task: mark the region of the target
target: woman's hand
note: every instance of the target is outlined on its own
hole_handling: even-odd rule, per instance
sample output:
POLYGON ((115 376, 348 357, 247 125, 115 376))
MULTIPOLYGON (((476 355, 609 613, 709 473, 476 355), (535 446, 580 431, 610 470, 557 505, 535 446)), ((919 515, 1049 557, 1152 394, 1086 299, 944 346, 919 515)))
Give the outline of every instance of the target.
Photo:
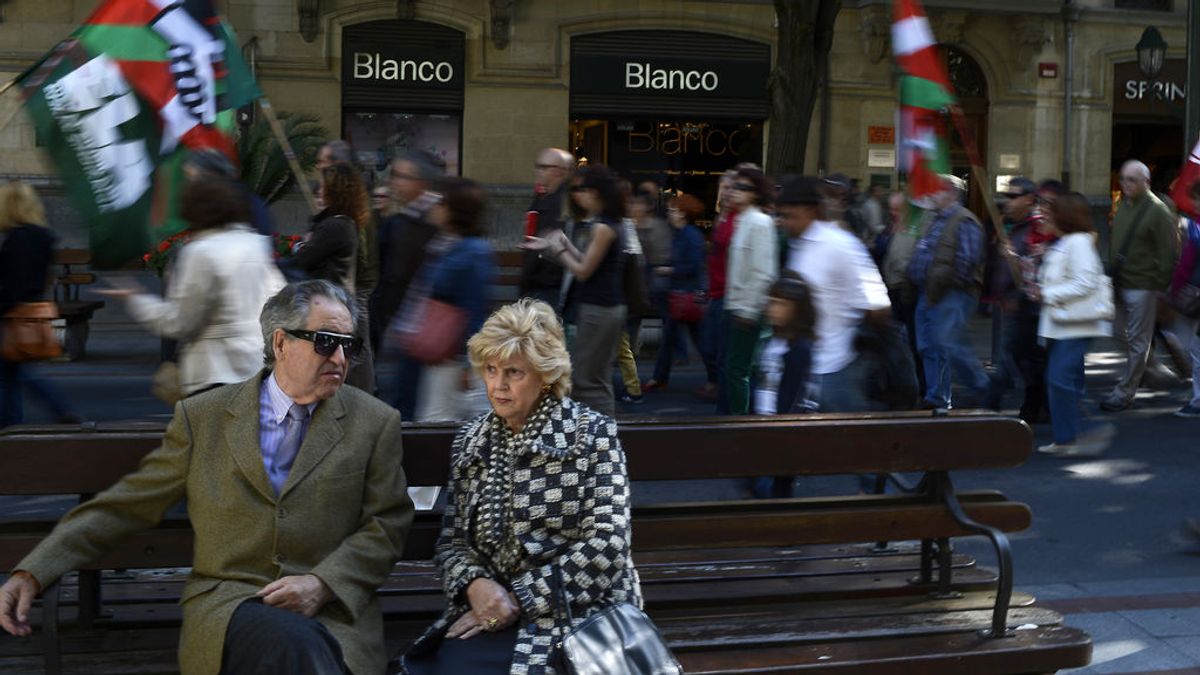
POLYGON ((1024 291, 1028 299, 1033 302, 1038 303, 1042 301, 1041 287, 1034 283, 1027 283, 1024 287, 1024 291))
POLYGON ((459 638, 464 640, 479 634, 482 630, 478 620, 473 611, 468 610, 449 628, 446 634, 446 638, 450 639, 459 638))
POLYGON ((533 236, 526 236, 525 241, 522 243, 518 244, 519 248, 539 252, 543 252, 549 249, 550 243, 548 238, 533 236))
POLYGON ((133 282, 123 282, 119 283, 109 279, 102 282, 103 286, 95 291, 99 294, 116 299, 123 300, 135 295, 147 292, 144 288, 133 282))
POLYGON ((565 233, 561 230, 554 230, 545 237, 527 236, 525 242, 519 245, 520 248, 540 252, 549 252, 550 256, 555 258, 562 253, 565 247, 566 237, 565 233))
POLYGON ((514 624, 520 615, 520 607, 510 592, 502 585, 488 578, 480 577, 471 582, 466 591, 468 601, 477 623, 475 628, 462 635, 464 640, 483 630, 494 631, 502 630, 514 624))

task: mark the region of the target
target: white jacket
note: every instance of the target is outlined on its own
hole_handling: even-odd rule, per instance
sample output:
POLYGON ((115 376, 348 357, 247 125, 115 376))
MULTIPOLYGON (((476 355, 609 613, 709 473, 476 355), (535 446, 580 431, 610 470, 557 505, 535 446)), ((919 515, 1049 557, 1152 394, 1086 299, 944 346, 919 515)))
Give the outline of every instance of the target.
POLYGON ((1109 336, 1113 333, 1111 321, 1102 320, 1083 322, 1059 323, 1051 318, 1051 308, 1064 305, 1073 300, 1099 294, 1104 282, 1104 270, 1096 245, 1095 234, 1078 232, 1065 235, 1052 244, 1046 252, 1039 272, 1042 300, 1038 331, 1039 337, 1050 339, 1064 339, 1109 336))
POLYGON ((144 293, 129 297, 128 308, 135 319, 153 333, 180 341, 179 363, 182 392, 186 395, 212 385, 242 382, 262 369, 264 348, 259 316, 266 301, 286 284, 274 261, 269 240, 242 225, 232 225, 225 229, 200 232, 180 250, 172 271, 165 299, 144 293))
POLYGON ((724 309, 741 318, 756 321, 760 319, 765 308, 769 288, 778 275, 778 238, 772 219, 756 207, 752 206, 742 211, 736 218, 734 235, 729 250, 724 309))

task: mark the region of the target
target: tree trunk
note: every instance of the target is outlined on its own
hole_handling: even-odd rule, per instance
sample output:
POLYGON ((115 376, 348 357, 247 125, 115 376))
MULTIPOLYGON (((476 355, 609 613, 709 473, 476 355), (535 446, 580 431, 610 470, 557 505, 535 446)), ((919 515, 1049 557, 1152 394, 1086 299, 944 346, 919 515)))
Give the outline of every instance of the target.
POLYGON ((824 79, 834 34, 834 24, 841 7, 841 0, 774 0, 777 19, 777 58, 768 83, 772 106, 767 162, 768 172, 776 176, 791 173, 803 173, 810 126, 817 97, 828 86, 824 79))

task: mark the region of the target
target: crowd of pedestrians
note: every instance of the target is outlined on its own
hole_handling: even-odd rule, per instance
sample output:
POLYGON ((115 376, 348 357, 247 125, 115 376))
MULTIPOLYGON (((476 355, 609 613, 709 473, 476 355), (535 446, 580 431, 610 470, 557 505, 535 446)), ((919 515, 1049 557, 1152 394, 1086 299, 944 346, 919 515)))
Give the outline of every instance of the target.
MULTIPOLYGON (((1119 171, 1121 193, 1103 250, 1086 199, 1055 182, 1013 178, 1001 196, 1004 222, 986 226, 965 205, 966 183, 946 174, 920 210, 904 195, 873 186, 865 192, 843 175, 768 177, 758 166, 740 164, 720 177, 716 203, 648 181, 633 184, 601 164, 578 165, 570 152, 549 147, 535 157, 534 192, 526 215, 518 295, 546 302, 564 324, 576 399, 606 415, 672 387, 672 367, 688 357, 703 365, 704 385, 694 393, 723 415, 839 412, 923 408, 941 414, 956 406, 1000 408, 1017 387, 1019 416, 1032 424, 1053 422, 1055 441, 1042 450, 1072 456, 1101 450, 1112 431, 1085 416, 1083 361, 1093 338, 1112 336, 1121 342, 1125 356, 1119 383, 1099 407, 1112 413, 1127 408, 1146 374, 1162 377, 1154 346, 1185 356, 1177 381, 1200 369, 1199 318, 1160 308, 1162 296, 1194 289, 1200 280, 1200 224, 1176 216, 1172 206, 1150 190, 1149 168, 1130 160, 1119 171), (993 311, 1004 329, 989 370, 967 341, 968 321, 980 311, 993 311), (651 369, 638 372, 646 318, 660 320, 651 369)), ((256 368, 264 340, 248 317, 288 280, 320 279, 331 282, 357 301, 355 334, 368 338, 346 374, 348 383, 375 394, 411 420, 461 420, 487 408, 482 384, 467 362, 466 342, 492 310, 498 269, 487 226, 488 193, 470 180, 446 176, 440 158, 419 150, 393 160, 388 183, 368 189, 349 144, 336 140, 320 150, 315 186, 320 208, 293 254, 273 264, 260 210, 217 156, 192 160, 182 206, 194 236, 172 263, 163 298, 132 287, 109 289, 149 331, 178 341, 181 397, 240 380, 256 368)), ((6 393, 29 387, 43 395, 62 420, 74 418, 60 397, 38 382, 34 370, 5 363, 6 393)), ((8 216, 6 249, 35 245, 39 216, 8 216)), ((6 264, 5 297, 45 293, 13 275, 38 275, 6 264)), ((5 424, 20 420, 18 394, 4 397, 5 424)), ((1177 414, 1200 417, 1200 380, 1193 378, 1195 396, 1177 414)))

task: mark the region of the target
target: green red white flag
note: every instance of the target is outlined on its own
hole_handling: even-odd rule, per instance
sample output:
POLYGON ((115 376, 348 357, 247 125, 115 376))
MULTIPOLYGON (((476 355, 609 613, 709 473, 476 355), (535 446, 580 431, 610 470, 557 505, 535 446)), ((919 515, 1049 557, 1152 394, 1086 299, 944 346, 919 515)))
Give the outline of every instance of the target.
POLYGON ((1178 210, 1193 219, 1200 219, 1200 205, 1193 201, 1190 193, 1191 187, 1195 182, 1200 181, 1200 142, 1198 142, 1189 155, 1181 170, 1180 174, 1177 178, 1171 191, 1170 195, 1178 210))
POLYGON ((229 27, 218 16, 211 0, 105 0, 76 31, 17 79, 40 141, 53 159, 68 194, 88 228, 94 266, 112 268, 142 256, 152 242, 184 229, 182 221, 164 213, 175 211, 179 167, 187 151, 215 147, 236 160, 232 135, 235 110, 261 96, 229 27))
POLYGON ((938 187, 937 175, 950 172, 947 128, 944 111, 956 101, 928 21, 918 0, 896 0, 894 7, 894 21, 892 29, 892 47, 897 63, 904 73, 900 80, 900 144, 898 151, 900 168, 907 173, 909 199, 921 205, 938 187))

